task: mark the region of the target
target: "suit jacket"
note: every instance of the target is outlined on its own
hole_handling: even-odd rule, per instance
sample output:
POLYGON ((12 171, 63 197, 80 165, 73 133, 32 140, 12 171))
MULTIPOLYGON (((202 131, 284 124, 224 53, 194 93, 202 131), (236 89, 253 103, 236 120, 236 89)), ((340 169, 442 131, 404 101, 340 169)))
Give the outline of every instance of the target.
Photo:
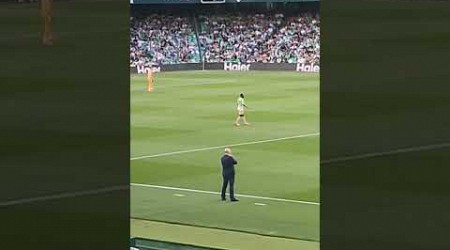
POLYGON ((237 161, 232 157, 228 155, 223 155, 221 158, 222 170, 222 174, 225 175, 231 175, 235 173, 235 170, 234 165, 237 164, 237 161))

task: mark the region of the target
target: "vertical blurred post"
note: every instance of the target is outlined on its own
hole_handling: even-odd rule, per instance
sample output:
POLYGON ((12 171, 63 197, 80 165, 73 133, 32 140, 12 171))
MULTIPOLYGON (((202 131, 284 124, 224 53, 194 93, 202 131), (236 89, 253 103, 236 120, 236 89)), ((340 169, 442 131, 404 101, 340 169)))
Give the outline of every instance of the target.
POLYGON ((148 92, 152 92, 153 90, 153 73, 152 66, 150 66, 147 71, 147 90, 148 92))
POLYGON ((202 69, 204 72, 205 68, 206 58, 205 59, 204 54, 201 59, 202 59, 202 69))
POLYGON ((43 19, 43 23, 44 27, 43 26, 42 43, 45 45, 49 46, 53 45, 52 23, 53 13, 52 8, 53 10, 53 0, 41 0, 41 15, 43 19))

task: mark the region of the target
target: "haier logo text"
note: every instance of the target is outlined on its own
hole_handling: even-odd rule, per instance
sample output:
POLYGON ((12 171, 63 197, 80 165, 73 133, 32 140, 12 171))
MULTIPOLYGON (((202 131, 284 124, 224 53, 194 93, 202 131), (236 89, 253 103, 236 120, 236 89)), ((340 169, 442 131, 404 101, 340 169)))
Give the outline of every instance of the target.
POLYGON ((298 63, 296 69, 296 71, 303 72, 320 72, 320 66, 318 65, 310 64, 298 63))
POLYGON ((151 67, 141 66, 137 66, 137 73, 139 74, 143 74, 147 73, 151 68, 152 72, 160 72, 161 70, 161 68, 159 67, 153 67, 149 68, 151 67))
POLYGON ((224 65, 224 70, 227 71, 249 71, 250 69, 251 64, 239 64, 241 63, 234 64, 230 62, 225 62, 224 65))

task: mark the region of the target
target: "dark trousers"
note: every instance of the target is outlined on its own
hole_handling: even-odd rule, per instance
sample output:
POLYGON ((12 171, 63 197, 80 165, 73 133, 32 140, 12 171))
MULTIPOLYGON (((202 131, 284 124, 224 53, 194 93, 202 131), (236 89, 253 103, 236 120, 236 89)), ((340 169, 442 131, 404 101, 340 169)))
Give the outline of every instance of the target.
POLYGON ((229 174, 223 175, 223 182, 221 194, 222 199, 225 199, 226 191, 229 182, 230 188, 229 187, 230 195, 230 199, 235 199, 234 194, 234 186, 235 174, 233 173, 234 174, 229 174))

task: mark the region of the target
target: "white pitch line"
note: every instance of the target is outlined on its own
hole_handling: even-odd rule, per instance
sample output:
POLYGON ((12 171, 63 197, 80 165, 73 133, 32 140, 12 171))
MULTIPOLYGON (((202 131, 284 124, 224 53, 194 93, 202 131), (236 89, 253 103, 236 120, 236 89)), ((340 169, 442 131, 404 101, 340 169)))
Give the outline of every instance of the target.
POLYGON ((292 136, 279 138, 271 139, 256 141, 241 143, 225 145, 209 147, 194 149, 178 151, 149 155, 139 156, 130 158, 131 161, 149 158, 153 158, 157 157, 173 155, 187 153, 203 151, 228 147, 234 147, 248 145, 264 143, 278 141, 291 139, 308 137, 315 136, 319 135, 321 133, 309 133, 311 134, 307 134, 292 136))
MULTIPOLYGON (((217 192, 200 190, 181 188, 164 186, 154 185, 148 184, 132 183, 129 185, 133 186, 146 187, 148 188, 163 189, 169 190, 184 191, 188 192, 201 193, 219 195, 220 193, 221 192, 217 192)), ((257 199, 284 202, 296 203, 312 205, 320 205, 320 203, 316 202, 305 201, 297 200, 284 199, 280 198, 267 197, 251 195, 241 194, 236 194, 236 196, 241 197, 257 199)))
POLYGON ((108 187, 90 190, 71 192, 67 192, 58 194, 38 196, 36 197, 18 199, 14 200, 2 201, 0 203, 0 207, 4 207, 23 204, 37 202, 53 200, 57 200, 67 198, 83 196, 92 195, 111 192, 115 191, 126 190, 130 187, 127 186, 111 186, 113 187, 108 187))
POLYGON ((423 146, 404 148, 388 151, 370 153, 360 154, 361 155, 346 156, 333 158, 326 160, 321 160, 320 163, 323 164, 328 164, 332 163, 345 162, 347 161, 363 159, 375 157, 386 156, 412 152, 423 151, 441 148, 449 147, 450 143, 443 143, 439 144, 436 144, 423 146))
POLYGON ((266 206, 268 204, 260 203, 254 203, 255 205, 262 206, 266 206))

